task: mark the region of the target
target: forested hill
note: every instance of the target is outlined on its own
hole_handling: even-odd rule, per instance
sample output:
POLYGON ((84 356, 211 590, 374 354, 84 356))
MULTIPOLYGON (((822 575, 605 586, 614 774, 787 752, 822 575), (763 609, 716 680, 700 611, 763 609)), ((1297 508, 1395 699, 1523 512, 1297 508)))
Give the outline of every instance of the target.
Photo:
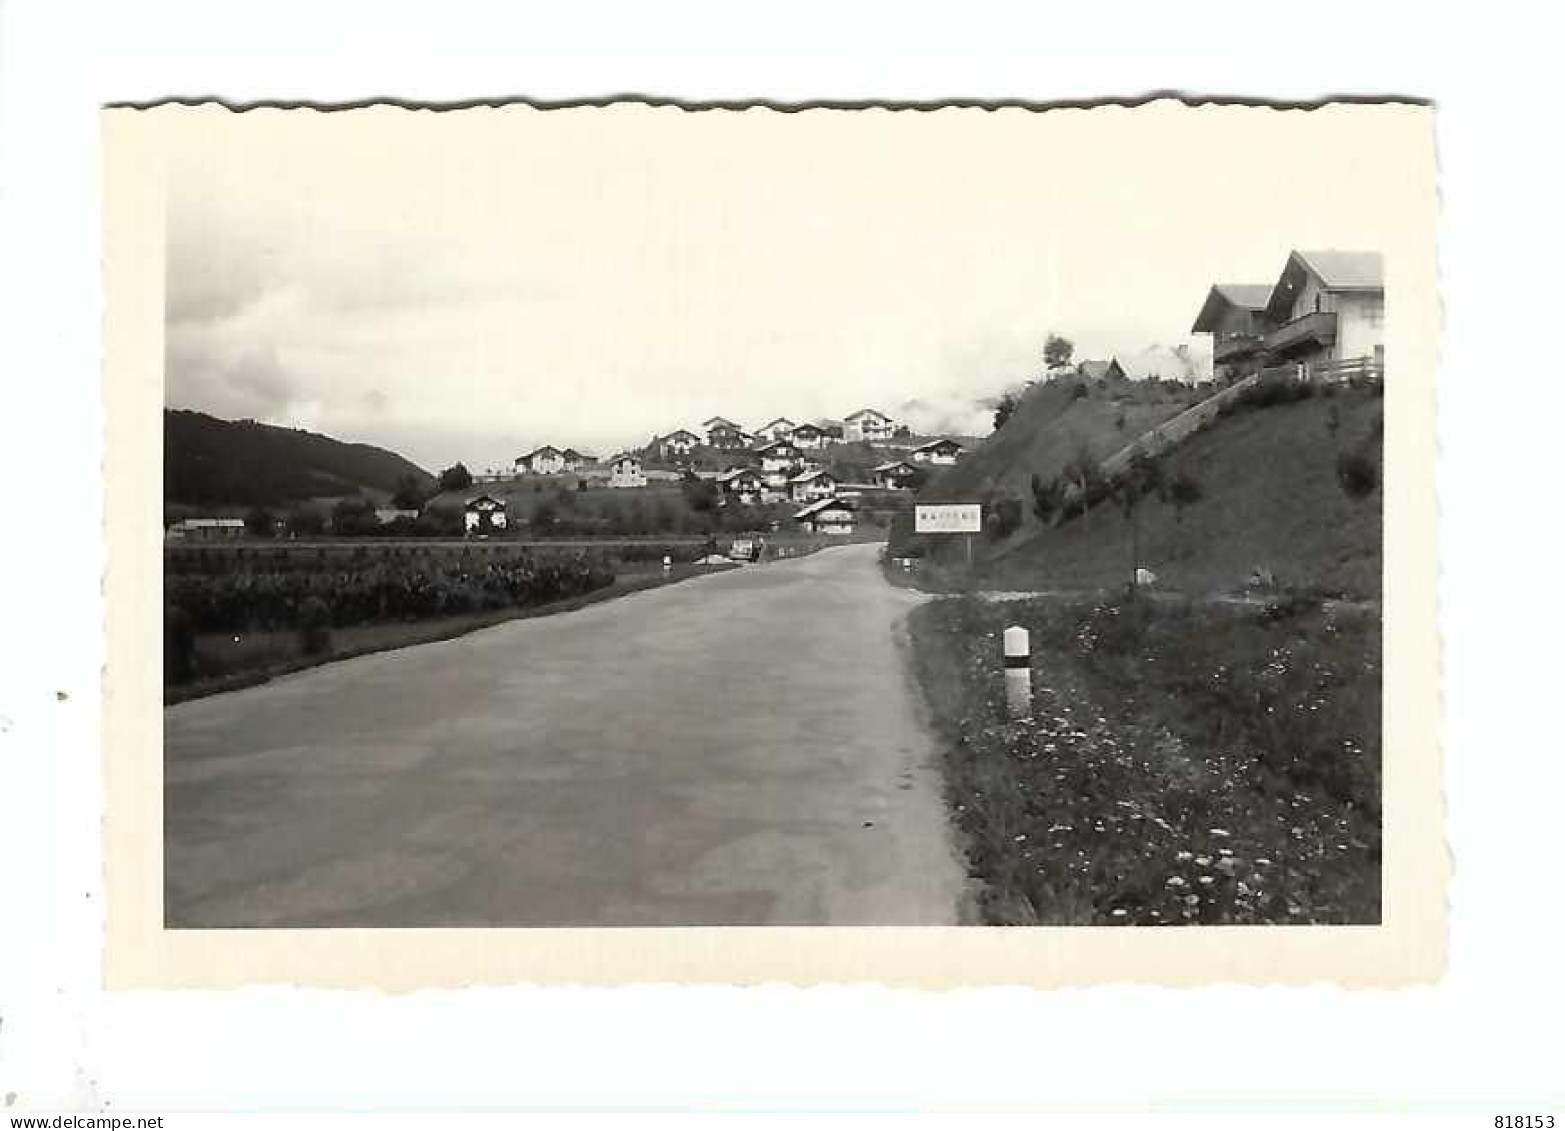
POLYGON ((399 455, 372 445, 342 442, 320 434, 246 421, 227 421, 193 410, 164 410, 164 501, 208 505, 273 505, 306 498, 351 495, 367 488, 391 493, 405 477, 412 476, 422 490, 434 482, 428 472, 399 455))

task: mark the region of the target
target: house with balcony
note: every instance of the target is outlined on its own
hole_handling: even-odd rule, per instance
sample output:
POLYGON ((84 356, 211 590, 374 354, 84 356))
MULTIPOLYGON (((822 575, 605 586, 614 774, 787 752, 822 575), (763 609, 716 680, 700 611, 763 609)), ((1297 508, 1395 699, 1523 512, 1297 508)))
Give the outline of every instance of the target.
POLYGON ((917 446, 909 454, 909 458, 916 463, 925 463, 941 466, 954 465, 964 453, 965 449, 957 442, 948 438, 939 438, 917 446))
POLYGON ((754 450, 759 461, 763 472, 781 471, 795 472, 803 459, 799 448, 792 440, 778 440, 762 445, 754 450))
POLYGON ((648 481, 641 460, 633 454, 622 452, 613 456, 609 462, 608 487, 621 489, 640 488, 647 486, 648 481))
POLYGON ((776 440, 787 439, 797 426, 794 422, 786 418, 779 417, 757 429, 755 436, 756 441, 763 443, 776 440))
POLYGON ((806 504, 834 496, 842 482, 828 471, 820 469, 803 472, 788 479, 788 491, 790 501, 796 504, 806 504))
POLYGON ((1230 383, 1256 372, 1265 362, 1265 337, 1274 327, 1266 313, 1273 289, 1271 284, 1213 284, 1192 327, 1192 333, 1206 333, 1212 336, 1213 378, 1220 383, 1230 383))
POLYGON ((562 473, 567 470, 567 460, 565 452, 551 445, 544 445, 524 455, 517 457, 514 463, 517 474, 549 475, 562 473))
POLYGON ((1384 374, 1384 291, 1382 259, 1378 252, 1330 250, 1316 251, 1293 250, 1269 297, 1263 314, 1270 325, 1263 342, 1268 365, 1301 364, 1316 378, 1334 379, 1353 374, 1384 374))
POLYGON ((855 506, 851 500, 833 496, 812 503, 795 513, 793 517, 807 532, 830 535, 852 535, 855 523, 855 506))
POLYGON ((720 416, 715 416, 702 423, 706 433, 707 443, 710 447, 727 450, 743 447, 746 441, 746 435, 738 424, 720 416))
POLYGON ((825 431, 816 424, 806 423, 797 426, 791 430, 788 437, 797 447, 803 450, 817 450, 825 446, 827 439, 825 431))
POLYGON ((765 485, 762 475, 753 468, 739 467, 724 471, 715 478, 724 503, 734 502, 744 505, 751 505, 761 501, 765 485))
POLYGON ((843 438, 849 442, 858 442, 881 443, 890 439, 895 429, 894 421, 888 415, 873 408, 863 408, 849 415, 843 420, 843 438))
POLYGON ((702 443, 702 437, 686 429, 679 429, 657 439, 655 446, 658 452, 665 459, 686 456, 702 443))
POLYGON ((917 466, 903 458, 885 462, 872 469, 873 484, 876 488, 889 490, 907 488, 916 483, 921 472, 917 466))
POLYGON ((464 531, 466 535, 479 537, 502 533, 508 528, 505 502, 487 494, 481 494, 466 501, 464 507, 464 531))

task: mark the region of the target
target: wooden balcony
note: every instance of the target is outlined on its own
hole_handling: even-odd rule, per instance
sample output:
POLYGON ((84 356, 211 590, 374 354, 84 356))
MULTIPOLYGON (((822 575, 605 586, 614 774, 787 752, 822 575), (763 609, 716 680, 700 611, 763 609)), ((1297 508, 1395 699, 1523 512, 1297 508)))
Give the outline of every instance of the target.
POLYGON ((1250 356, 1259 351, 1263 345, 1263 336, 1256 334, 1231 334, 1215 343, 1214 347, 1213 360, 1220 363, 1239 359, 1250 356))
POLYGON ((1269 334, 1265 340, 1265 348, 1271 353, 1281 356, 1328 348, 1335 342, 1337 327, 1336 314, 1331 312, 1313 312, 1284 324, 1269 334))

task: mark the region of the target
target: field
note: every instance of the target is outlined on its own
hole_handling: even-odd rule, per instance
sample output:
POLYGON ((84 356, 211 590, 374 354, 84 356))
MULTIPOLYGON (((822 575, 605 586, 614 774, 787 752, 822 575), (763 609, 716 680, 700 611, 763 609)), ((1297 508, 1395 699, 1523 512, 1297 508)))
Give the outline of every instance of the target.
POLYGON ((1263 608, 1141 601, 1112 604, 1039 599, 999 603, 948 597, 915 610, 911 624, 916 672, 947 750, 946 778, 951 811, 980 891, 982 918, 994 924, 1110 925, 1376 923, 1380 916, 1380 634, 1378 613, 1295 600, 1263 608), (1009 718, 1000 660, 1000 632, 1014 622, 1032 632, 1032 717, 1009 718))
MULTIPOLYGON (((705 542, 644 541, 584 546, 526 546, 515 543, 345 542, 299 546, 262 543, 169 548, 165 553, 164 606, 165 689, 168 702, 225 689, 333 659, 444 638, 520 616, 559 611, 725 567, 694 564, 711 547, 705 542)), ((788 554, 806 553, 821 543, 794 541, 786 547, 788 554)))

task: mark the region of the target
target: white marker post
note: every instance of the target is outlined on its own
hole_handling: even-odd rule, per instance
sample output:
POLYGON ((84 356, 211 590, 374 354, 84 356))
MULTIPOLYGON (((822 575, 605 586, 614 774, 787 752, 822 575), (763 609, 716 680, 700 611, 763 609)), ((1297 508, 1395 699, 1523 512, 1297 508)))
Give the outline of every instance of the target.
POLYGON ((671 571, 672 561, 671 556, 665 555, 663 559, 662 567, 664 572, 667 573, 671 571))
POLYGON ((1031 666, 1029 632, 1023 627, 1013 625, 1005 629, 1003 635, 1003 646, 1007 708, 1009 715, 1013 720, 1031 718, 1032 708, 1031 666))

